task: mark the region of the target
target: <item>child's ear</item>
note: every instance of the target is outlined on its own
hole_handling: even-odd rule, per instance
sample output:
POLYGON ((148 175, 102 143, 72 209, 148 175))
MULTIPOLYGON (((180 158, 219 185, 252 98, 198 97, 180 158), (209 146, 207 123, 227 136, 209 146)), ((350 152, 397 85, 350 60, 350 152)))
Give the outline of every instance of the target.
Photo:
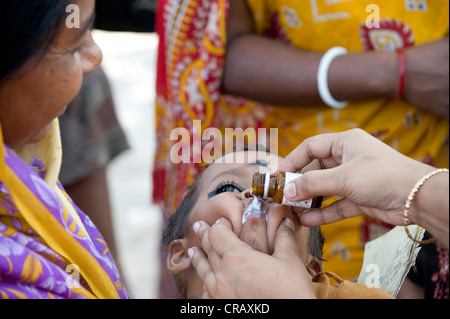
POLYGON ((307 267, 307 270, 311 275, 313 277, 318 273, 322 272, 322 262, 319 258, 315 257, 313 257, 311 262, 310 263, 307 267))
POLYGON ((166 260, 168 270, 173 274, 177 274, 187 269, 191 266, 191 262, 187 253, 188 248, 185 239, 179 239, 171 242, 168 248, 168 252, 167 261, 166 260))

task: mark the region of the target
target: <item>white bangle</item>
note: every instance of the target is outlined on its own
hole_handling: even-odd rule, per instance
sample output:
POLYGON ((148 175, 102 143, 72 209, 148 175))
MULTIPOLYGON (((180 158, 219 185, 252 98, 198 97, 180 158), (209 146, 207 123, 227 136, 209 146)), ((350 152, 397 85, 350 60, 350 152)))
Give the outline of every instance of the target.
POLYGON ((325 104, 336 109, 344 108, 347 104, 347 101, 338 101, 334 99, 329 90, 328 83, 328 73, 330 65, 335 58, 341 55, 347 54, 348 52, 345 48, 341 47, 333 47, 326 52, 321 59, 318 70, 317 76, 318 90, 321 98, 325 104))

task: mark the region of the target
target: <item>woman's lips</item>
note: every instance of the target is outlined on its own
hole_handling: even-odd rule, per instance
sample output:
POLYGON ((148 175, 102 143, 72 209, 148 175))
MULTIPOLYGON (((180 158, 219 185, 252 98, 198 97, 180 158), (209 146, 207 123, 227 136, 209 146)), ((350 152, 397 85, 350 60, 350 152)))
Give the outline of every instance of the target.
POLYGON ((259 198, 255 197, 254 197, 253 201, 249 203, 242 216, 242 224, 245 224, 249 216, 250 217, 262 219, 263 219, 267 222, 268 221, 268 217, 266 213, 263 209, 262 206, 262 202, 259 198))

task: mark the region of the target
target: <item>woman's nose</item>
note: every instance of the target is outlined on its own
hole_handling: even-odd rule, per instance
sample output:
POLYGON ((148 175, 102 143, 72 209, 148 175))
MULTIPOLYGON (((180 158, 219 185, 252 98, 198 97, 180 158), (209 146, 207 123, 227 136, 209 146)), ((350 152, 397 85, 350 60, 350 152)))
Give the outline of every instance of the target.
POLYGON ((90 42, 88 46, 82 56, 82 62, 83 74, 89 73, 90 72, 94 70, 98 67, 99 67, 103 59, 103 54, 100 48, 91 36, 90 38, 90 42))

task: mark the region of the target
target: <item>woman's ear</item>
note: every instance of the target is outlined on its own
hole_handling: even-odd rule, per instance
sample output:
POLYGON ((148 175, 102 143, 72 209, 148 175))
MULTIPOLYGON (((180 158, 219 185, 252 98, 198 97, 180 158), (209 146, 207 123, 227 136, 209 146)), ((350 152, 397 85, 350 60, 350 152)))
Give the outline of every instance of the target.
POLYGON ((322 272, 323 266, 322 261, 318 258, 317 257, 313 257, 311 261, 307 267, 307 270, 311 275, 313 277, 318 273, 322 272))
POLYGON ((182 271, 187 270, 191 266, 191 262, 189 257, 187 253, 188 248, 185 239, 176 239, 178 240, 173 240, 170 244, 168 248, 168 254, 166 262, 168 270, 173 274, 178 274, 182 271))

